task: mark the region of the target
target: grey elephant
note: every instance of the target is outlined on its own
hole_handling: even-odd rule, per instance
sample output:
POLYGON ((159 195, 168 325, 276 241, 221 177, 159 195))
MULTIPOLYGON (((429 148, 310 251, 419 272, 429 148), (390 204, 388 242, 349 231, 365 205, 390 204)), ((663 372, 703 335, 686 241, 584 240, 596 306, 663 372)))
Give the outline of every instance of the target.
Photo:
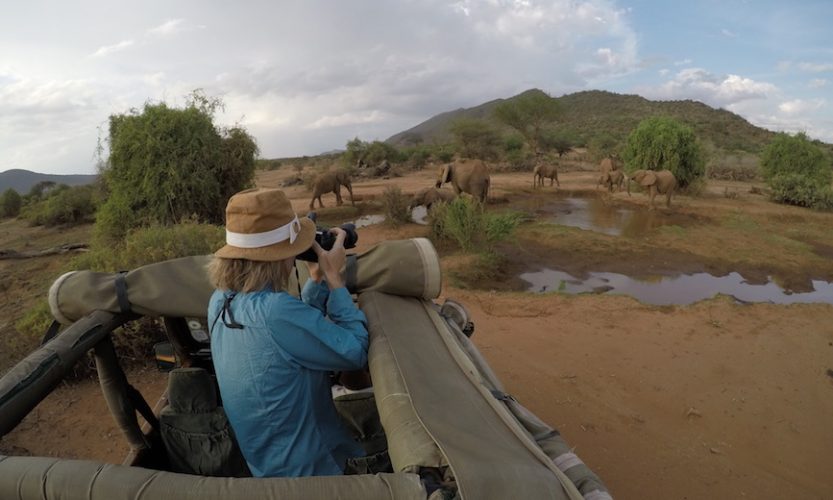
POLYGON ((490 184, 490 179, 488 168, 482 160, 468 159, 462 159, 446 165, 443 168, 436 183, 436 188, 440 188, 444 183, 451 182, 455 192, 458 195, 463 192, 470 194, 481 202, 485 204, 487 197, 490 184))
POLYGON ((456 195, 450 191, 433 187, 431 187, 422 189, 415 194, 414 195, 409 205, 410 210, 419 205, 426 206, 426 209, 430 210, 432 205, 439 202, 449 202, 456 198, 456 195))
POLYGON ((600 185, 606 185, 612 193, 611 173, 617 171, 623 171, 623 166, 621 160, 616 154, 612 154, 602 160, 600 164, 600 176, 597 185, 597 190, 600 185))
POLYGON ((666 195, 666 206, 670 208, 671 197, 677 187, 677 181, 673 173, 669 170, 651 171, 653 170, 636 170, 630 176, 628 180, 628 193, 630 196, 630 181, 635 181, 644 187, 648 188, 648 194, 650 198, 649 205, 651 211, 654 207, 654 199, 657 194, 662 194, 666 195))
POLYGON ((606 186, 609 192, 613 192, 615 187, 621 192, 626 176, 621 169, 609 171, 601 175, 597 184, 596 189, 601 185, 606 186))
POLYGON ((560 183, 558 179, 558 172, 557 165, 553 164, 538 163, 534 168, 533 173, 534 174, 533 181, 533 187, 537 187, 538 185, 543 186, 544 178, 549 178, 551 181, 550 186, 552 186, 554 181, 558 187, 560 187, 560 183))
POLYGON ((313 185, 313 195, 309 205, 310 210, 314 208, 314 204, 316 199, 318 200, 320 207, 324 207, 321 196, 326 193, 332 192, 336 194, 337 205, 342 205, 343 202, 340 190, 342 185, 346 187, 351 196, 351 204, 355 206, 353 195, 351 179, 349 173, 345 170, 337 170, 322 173, 317 176, 313 185))

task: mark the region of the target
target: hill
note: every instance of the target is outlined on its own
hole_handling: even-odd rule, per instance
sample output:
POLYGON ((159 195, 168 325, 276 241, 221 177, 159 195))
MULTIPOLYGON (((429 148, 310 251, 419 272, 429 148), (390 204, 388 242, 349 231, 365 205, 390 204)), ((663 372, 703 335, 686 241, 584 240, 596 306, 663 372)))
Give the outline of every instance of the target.
MULTIPOLYGON (((744 151, 756 153, 773 138, 774 132, 753 125, 740 116, 722 109, 716 109, 697 101, 652 101, 636 95, 624 95, 603 91, 583 91, 556 98, 561 106, 562 112, 558 125, 560 129, 573 135, 585 144, 608 137, 616 142, 623 142, 640 121, 651 116, 671 116, 691 126, 702 141, 727 151, 744 151)), ((445 143, 451 141, 450 124, 460 118, 478 118, 493 121, 492 112, 498 104, 532 92, 543 92, 537 89, 532 89, 513 97, 490 101, 475 107, 446 112, 435 116, 406 131, 391 136, 386 142, 398 146, 412 145, 416 143, 445 143)))
POLYGON ((21 169, 12 169, 0 173, 0 193, 12 188, 21 194, 26 194, 33 186, 39 182, 47 181, 59 184, 64 184, 72 186, 77 185, 83 185, 92 183, 99 177, 95 175, 74 174, 70 175, 44 174, 21 169))

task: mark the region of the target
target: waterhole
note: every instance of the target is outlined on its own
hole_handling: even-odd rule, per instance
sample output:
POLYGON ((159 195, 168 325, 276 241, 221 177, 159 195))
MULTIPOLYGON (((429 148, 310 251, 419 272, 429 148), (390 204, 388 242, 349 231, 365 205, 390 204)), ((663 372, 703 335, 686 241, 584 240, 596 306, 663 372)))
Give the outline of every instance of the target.
POLYGON ((661 226, 678 226, 683 227, 691 225, 695 220, 690 215, 675 213, 666 213, 660 210, 651 211, 641 208, 627 208, 615 205, 601 197, 580 198, 576 197, 549 199, 536 197, 523 201, 524 208, 534 213, 540 219, 567 226, 604 233, 612 236, 640 237, 661 226))
POLYGON ((685 274, 674 276, 658 276, 642 279, 633 278, 622 274, 603 272, 590 272, 586 278, 577 278, 565 272, 551 269, 544 269, 536 272, 521 273, 520 278, 529 284, 528 291, 539 292, 548 292, 557 291, 570 294, 589 293, 621 294, 631 296, 645 303, 658 305, 689 304, 721 294, 732 296, 739 302, 767 302, 780 304, 803 303, 833 303, 833 283, 819 280, 812 280, 813 292, 793 293, 770 280, 763 284, 750 284, 737 271, 724 276, 715 276, 708 273, 685 274))

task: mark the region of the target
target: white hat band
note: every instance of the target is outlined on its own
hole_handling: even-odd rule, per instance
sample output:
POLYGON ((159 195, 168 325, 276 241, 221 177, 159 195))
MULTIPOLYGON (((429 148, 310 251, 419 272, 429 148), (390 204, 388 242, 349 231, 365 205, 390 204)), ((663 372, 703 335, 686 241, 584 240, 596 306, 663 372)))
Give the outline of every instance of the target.
POLYGON ((230 231, 226 228, 226 241, 228 245, 240 248, 257 248, 264 247, 284 241, 288 239, 293 244, 301 228, 300 222, 296 214, 294 219, 288 223, 275 229, 266 232, 256 233, 238 233, 230 231))

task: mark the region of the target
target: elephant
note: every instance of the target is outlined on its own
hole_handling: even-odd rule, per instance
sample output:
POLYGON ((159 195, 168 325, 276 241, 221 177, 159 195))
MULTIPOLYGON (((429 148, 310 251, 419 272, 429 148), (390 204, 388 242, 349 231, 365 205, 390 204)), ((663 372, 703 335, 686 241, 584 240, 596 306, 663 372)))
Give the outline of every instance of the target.
POLYGON ((313 195, 309 205, 311 211, 314 207, 315 200, 317 199, 322 209, 324 206, 321 197, 324 193, 332 192, 336 194, 337 205, 342 205, 343 201, 340 191, 342 185, 346 187, 351 196, 351 204, 355 206, 350 175, 346 170, 338 170, 321 173, 317 176, 313 185, 313 195))
POLYGON ((648 193, 650 198, 649 206, 649 210, 654 209, 654 198, 657 193, 666 195, 666 206, 670 208, 670 204, 672 195, 677 186, 677 181, 673 173, 669 170, 651 171, 653 170, 636 170, 630 176, 628 180, 628 193, 630 196, 630 180, 637 181, 640 185, 649 189, 648 193))
POLYGON ((456 198, 456 195, 450 191, 433 187, 429 187, 418 191, 413 197, 409 205, 410 210, 419 205, 425 206, 427 210, 430 210, 433 204, 441 202, 449 202, 456 198))
POLYGON ((543 182, 544 178, 550 178, 551 182, 549 186, 553 186, 553 180, 559 188, 560 184, 558 177, 557 165, 553 164, 538 163, 534 168, 533 172, 534 176, 533 181, 533 186, 537 187, 538 185, 543 186, 543 182))
POLYGON ((605 173, 600 176, 596 189, 601 185, 605 185, 611 193, 614 191, 614 187, 618 187, 618 191, 621 191, 626 177, 623 171, 619 169, 615 170, 612 170, 605 173))
POLYGON ((490 178, 487 166, 482 160, 468 160, 462 159, 444 166, 436 183, 436 188, 440 188, 444 183, 451 182, 457 196, 463 192, 469 193, 481 202, 485 204, 487 197, 490 184, 490 178))
POLYGON ((601 160, 600 167, 600 176, 597 185, 597 190, 600 185, 607 185, 610 191, 612 192, 611 175, 610 177, 611 172, 623 170, 621 160, 615 153, 601 160))

